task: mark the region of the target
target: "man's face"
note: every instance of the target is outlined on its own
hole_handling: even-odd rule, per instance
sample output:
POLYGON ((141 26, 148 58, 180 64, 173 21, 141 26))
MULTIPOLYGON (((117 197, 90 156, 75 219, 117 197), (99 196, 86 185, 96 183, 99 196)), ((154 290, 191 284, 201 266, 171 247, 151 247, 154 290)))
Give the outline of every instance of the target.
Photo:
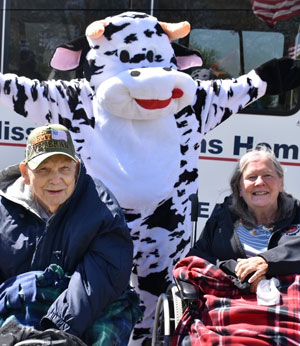
POLYGON ((20 168, 25 184, 30 185, 31 191, 48 214, 54 214, 62 204, 70 197, 74 190, 80 163, 76 163, 70 158, 64 155, 54 155, 42 162, 35 170, 31 170, 26 164, 22 163, 20 164, 20 168))

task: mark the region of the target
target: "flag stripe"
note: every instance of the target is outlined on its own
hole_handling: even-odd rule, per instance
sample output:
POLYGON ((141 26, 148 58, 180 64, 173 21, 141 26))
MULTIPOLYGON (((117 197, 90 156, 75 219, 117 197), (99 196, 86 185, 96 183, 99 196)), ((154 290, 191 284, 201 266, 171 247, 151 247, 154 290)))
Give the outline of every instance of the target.
POLYGON ((297 48, 296 50, 295 45, 291 45, 288 50, 288 53, 290 57, 294 59, 298 56, 300 55, 300 43, 299 45, 298 43, 297 48))
POLYGON ((285 20, 290 18, 300 13, 300 0, 288 0, 284 1, 280 0, 251 0, 251 4, 254 14, 259 18, 266 22, 269 26, 273 27, 277 21, 285 20))

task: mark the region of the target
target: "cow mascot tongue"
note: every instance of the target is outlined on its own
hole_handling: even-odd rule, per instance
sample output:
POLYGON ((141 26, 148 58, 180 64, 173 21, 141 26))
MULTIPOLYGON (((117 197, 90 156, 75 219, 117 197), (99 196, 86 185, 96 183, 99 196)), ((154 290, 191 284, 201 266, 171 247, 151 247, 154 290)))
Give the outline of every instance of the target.
POLYGON ((136 325, 129 344, 145 345, 150 343, 155 307, 158 295, 165 291, 172 278, 172 269, 175 263, 186 254, 189 248, 191 227, 189 195, 197 191, 199 146, 204 135, 230 116, 267 93, 276 94, 299 86, 300 76, 298 62, 287 58, 275 59, 240 77, 232 80, 195 81, 187 74, 180 71, 193 66, 201 66, 202 60, 198 53, 171 42, 189 34, 190 26, 187 22, 172 24, 160 22, 154 17, 143 13, 128 12, 89 24, 86 35, 57 48, 51 60, 51 67, 60 70, 73 70, 83 65, 84 78, 67 81, 58 80, 38 81, 10 74, 0 74, 0 101, 24 116, 43 126, 44 122, 61 123, 69 128, 77 150, 91 175, 100 178, 115 195, 125 213, 135 246, 132 282, 145 308, 144 319, 136 325))

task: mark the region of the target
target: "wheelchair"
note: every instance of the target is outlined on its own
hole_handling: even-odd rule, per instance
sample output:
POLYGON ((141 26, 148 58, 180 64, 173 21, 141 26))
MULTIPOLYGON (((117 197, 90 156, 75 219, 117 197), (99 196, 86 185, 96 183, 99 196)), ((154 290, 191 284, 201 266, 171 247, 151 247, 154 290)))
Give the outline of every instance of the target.
MULTIPOLYGON (((175 279, 175 283, 170 284, 166 292, 160 295, 157 302, 153 327, 151 346, 167 346, 171 345, 171 338, 185 310, 197 300, 196 292, 194 286, 186 282, 180 282, 175 279)), ((189 196, 191 203, 191 217, 193 228, 192 226, 191 239, 191 248, 195 244, 197 237, 197 224, 199 208, 198 196, 196 193, 189 196)))

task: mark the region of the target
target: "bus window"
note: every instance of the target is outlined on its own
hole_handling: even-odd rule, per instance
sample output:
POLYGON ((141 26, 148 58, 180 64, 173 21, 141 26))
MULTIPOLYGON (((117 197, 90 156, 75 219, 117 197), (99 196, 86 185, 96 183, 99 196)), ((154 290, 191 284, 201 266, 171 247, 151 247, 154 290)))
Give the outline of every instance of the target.
MULTIPOLYGON (((284 36, 282 33, 274 32, 266 32, 246 31, 242 33, 243 37, 244 64, 246 73, 247 72, 256 67, 273 58, 279 58, 283 56, 284 50, 284 36)), ((269 95, 262 98, 254 104, 249 106, 248 109, 258 110, 257 111, 270 109, 268 110, 284 107, 291 109, 295 107, 296 103, 296 99, 292 97, 293 93, 290 94, 291 99, 285 99, 283 95, 269 95)))
MULTIPOLYGON (((284 35, 279 32, 242 31, 226 30, 201 29, 192 29, 189 39, 189 46, 200 51, 202 55, 204 63, 201 69, 197 68, 189 71, 193 78, 213 79, 216 78, 235 78, 243 74, 273 58, 279 58, 283 56, 284 48, 284 35)), ((298 100, 297 93, 291 92, 288 99, 285 95, 266 96, 251 105, 247 107, 247 111, 262 111, 288 109, 294 108, 298 100)))
POLYGON ((253 32, 247 31, 239 32, 228 30, 193 29, 190 34, 190 46, 200 51, 203 57, 205 68, 212 68, 218 77, 226 78, 229 77, 236 77, 247 72, 265 62, 273 58, 279 58, 283 55, 284 45, 284 37, 282 33, 272 32, 253 32))
POLYGON ((240 60, 239 37, 237 32, 226 30, 196 29, 191 29, 189 44, 191 48, 199 50, 203 58, 204 63, 203 68, 212 69, 218 78, 228 78, 240 76, 240 60))
POLYGON ((63 77, 65 79, 73 78, 75 73, 69 73, 59 74, 51 70, 48 65, 51 55, 58 44, 67 43, 84 32, 85 12, 71 11, 65 11, 63 6, 58 6, 57 10, 51 10, 51 6, 44 8, 42 3, 38 4, 32 1, 23 5, 20 1, 11 1, 11 7, 7 9, 6 21, 10 24, 6 26, 6 35, 10 38, 6 41, 5 48, 5 57, 4 72, 11 72, 31 78, 36 78, 40 80, 63 77), (40 8, 39 10, 34 8, 40 8))
POLYGON ((49 0, 11 0, 6 2, 5 23, 4 27, 5 33, 5 41, 2 45, 4 59, 2 72, 7 72, 16 73, 31 78, 36 78, 40 80, 53 79, 69 79, 82 76, 82 71, 62 72, 52 70, 49 66, 49 62, 54 51, 58 45, 68 43, 79 36, 84 34, 87 25, 94 21, 128 10, 128 0, 120 0, 116 1, 112 0, 103 1, 95 0, 52 0, 50 3, 49 0))
POLYGON ((244 59, 245 73, 256 67, 273 58, 279 58, 283 56, 284 50, 284 34, 277 32, 269 32, 247 31, 242 31, 243 53, 244 59))

